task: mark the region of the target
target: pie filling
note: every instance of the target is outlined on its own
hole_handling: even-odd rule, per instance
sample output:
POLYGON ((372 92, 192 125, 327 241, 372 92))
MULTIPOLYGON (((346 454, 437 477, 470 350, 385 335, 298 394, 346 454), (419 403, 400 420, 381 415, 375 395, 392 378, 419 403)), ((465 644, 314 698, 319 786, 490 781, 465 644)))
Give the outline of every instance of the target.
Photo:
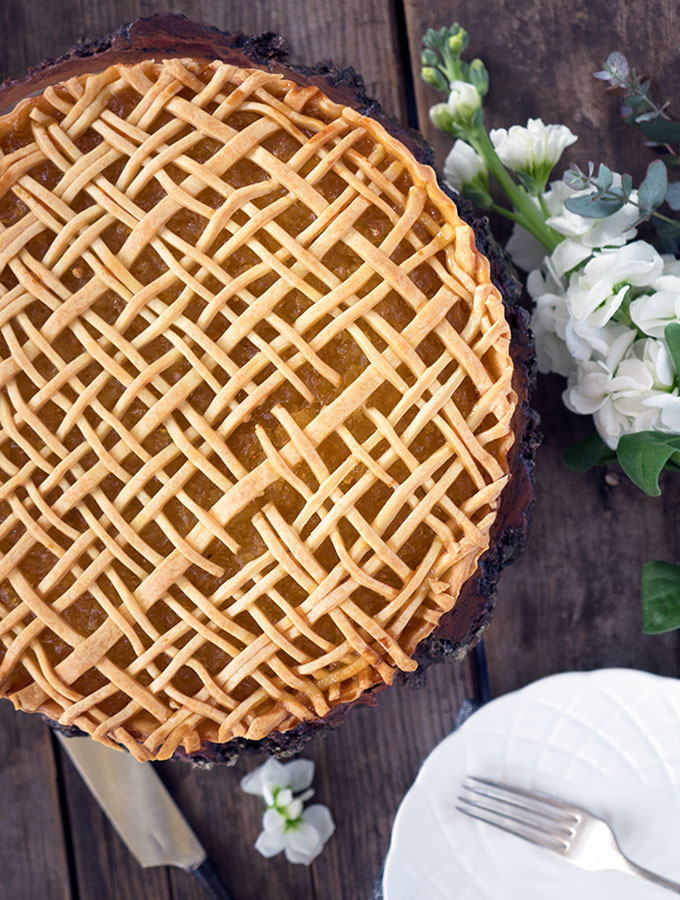
POLYGON ((411 654, 449 608, 485 550, 507 475, 514 407, 509 331, 487 262, 432 174, 375 121, 329 100, 317 87, 297 85, 267 71, 178 59, 115 67, 49 88, 0 120, 0 689, 20 708, 40 711, 149 759, 169 756, 181 744, 191 753, 206 739, 257 738, 310 719, 415 665, 411 654))

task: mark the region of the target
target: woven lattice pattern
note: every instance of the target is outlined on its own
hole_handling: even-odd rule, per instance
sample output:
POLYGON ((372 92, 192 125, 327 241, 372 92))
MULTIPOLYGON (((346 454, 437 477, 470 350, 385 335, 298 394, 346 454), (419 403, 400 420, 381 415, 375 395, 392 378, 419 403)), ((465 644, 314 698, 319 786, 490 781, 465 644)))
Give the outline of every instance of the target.
POLYGON ((48 89, 0 121, 0 687, 22 709, 38 710, 146 758, 164 758, 181 744, 191 753, 205 739, 257 738, 325 714, 334 705, 415 666, 411 654, 449 608, 486 547, 506 474, 515 399, 503 306, 472 236, 434 180, 378 123, 332 102, 314 86, 299 86, 265 71, 182 59, 116 67, 48 89))

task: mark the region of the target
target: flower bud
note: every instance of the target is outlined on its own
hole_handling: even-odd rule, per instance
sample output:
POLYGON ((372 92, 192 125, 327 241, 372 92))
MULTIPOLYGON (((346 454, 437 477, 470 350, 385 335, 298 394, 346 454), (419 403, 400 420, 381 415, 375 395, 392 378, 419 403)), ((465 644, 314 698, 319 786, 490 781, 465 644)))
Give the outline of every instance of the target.
POLYGON ((421 78, 428 84, 438 90, 446 92, 448 87, 446 79, 440 70, 430 66, 424 66, 421 71, 421 78))
POLYGON ((476 115, 481 108, 481 97, 475 86, 467 82, 458 80, 451 83, 448 101, 448 109, 453 121, 454 125, 465 131, 471 128, 476 115))
POLYGON ((453 119, 449 110, 447 103, 440 103, 430 107, 429 114, 432 123, 440 130, 447 132, 452 132, 454 127, 453 119))
POLYGON ((449 36, 448 46, 450 51, 457 57, 459 57, 466 47, 468 42, 468 36, 466 30, 457 26, 453 26, 459 29, 449 36))
POLYGON ((489 77, 485 66, 481 59, 476 58, 469 65, 469 77, 470 81, 476 88, 480 96, 483 97, 487 94, 489 85, 489 77))

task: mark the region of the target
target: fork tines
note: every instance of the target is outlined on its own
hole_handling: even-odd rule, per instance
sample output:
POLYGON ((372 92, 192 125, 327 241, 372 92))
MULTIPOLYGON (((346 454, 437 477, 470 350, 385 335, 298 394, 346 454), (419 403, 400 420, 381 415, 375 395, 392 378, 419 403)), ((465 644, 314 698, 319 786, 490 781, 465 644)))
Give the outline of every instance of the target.
POLYGON ((456 808, 461 812, 547 849, 560 853, 567 852, 581 818, 578 810, 558 800, 518 788, 500 784, 491 780, 469 776, 462 785, 456 808))

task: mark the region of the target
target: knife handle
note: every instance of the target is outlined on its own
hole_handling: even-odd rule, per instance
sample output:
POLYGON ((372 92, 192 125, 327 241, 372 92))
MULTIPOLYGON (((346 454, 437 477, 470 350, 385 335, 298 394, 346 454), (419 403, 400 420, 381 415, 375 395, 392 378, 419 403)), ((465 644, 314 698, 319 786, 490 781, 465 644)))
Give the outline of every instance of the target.
POLYGON ((188 870, 202 885, 210 897, 214 900, 234 900, 233 896, 227 889, 220 878, 209 859, 207 859, 197 867, 188 870))

